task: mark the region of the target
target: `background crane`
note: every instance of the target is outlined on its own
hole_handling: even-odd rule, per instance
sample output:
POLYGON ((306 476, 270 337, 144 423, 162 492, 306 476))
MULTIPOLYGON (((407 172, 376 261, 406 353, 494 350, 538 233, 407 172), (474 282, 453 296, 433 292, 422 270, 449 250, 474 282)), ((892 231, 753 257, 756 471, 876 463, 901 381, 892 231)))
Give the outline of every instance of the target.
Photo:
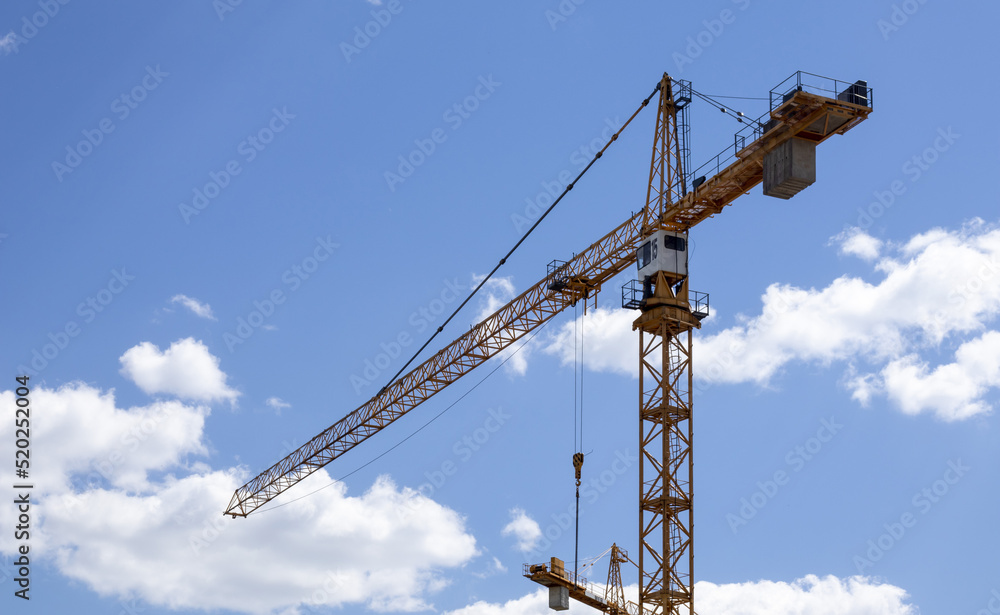
MULTIPOLYGON (((225 514, 244 517, 372 435, 578 301, 596 295, 608 281, 636 262, 641 280, 623 288, 623 306, 642 310, 632 327, 639 332, 640 370, 640 486, 639 601, 636 612, 693 614, 692 331, 708 313, 708 295, 689 290, 687 266, 687 231, 763 181, 765 195, 788 199, 815 181, 815 146, 835 134, 844 134, 871 113, 871 91, 865 82, 846 83, 798 72, 771 91, 770 111, 736 134, 734 145, 694 172, 685 174, 689 149, 684 111, 697 92, 664 74, 653 93, 660 92, 646 204, 642 209, 569 261, 551 264, 547 276, 408 373, 390 383, 374 397, 235 491, 225 514), (701 170, 716 172, 710 177, 694 177, 701 170)), ((553 557, 550 565, 527 566, 524 575, 550 588, 550 606, 562 611, 571 596, 611 613, 628 612, 618 599, 589 600, 589 591, 553 557)), ((621 585, 619 564, 628 559, 613 547, 609 588, 621 585)))

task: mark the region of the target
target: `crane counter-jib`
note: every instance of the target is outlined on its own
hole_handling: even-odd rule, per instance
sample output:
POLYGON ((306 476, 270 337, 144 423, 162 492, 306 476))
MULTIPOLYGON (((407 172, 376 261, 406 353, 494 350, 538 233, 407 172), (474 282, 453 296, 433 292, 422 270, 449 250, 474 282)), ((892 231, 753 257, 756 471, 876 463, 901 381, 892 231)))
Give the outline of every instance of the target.
MULTIPOLYGON (((600 291, 602 285, 636 262, 635 250, 643 236, 643 219, 648 213, 643 209, 520 295, 415 368, 386 387, 380 393, 235 491, 225 514, 244 517, 377 432, 526 335, 581 298, 600 291)), ((783 153, 793 139, 814 145, 835 134, 842 134, 867 117, 871 107, 800 90, 788 95, 782 103, 770 112, 770 120, 755 132, 755 139, 737 151, 733 162, 665 208, 657 223, 660 229, 684 232, 716 213, 763 181, 772 195, 785 198, 812 182, 802 178, 795 152, 783 153), (772 186, 768 188, 768 165, 774 166, 770 179, 772 186)))

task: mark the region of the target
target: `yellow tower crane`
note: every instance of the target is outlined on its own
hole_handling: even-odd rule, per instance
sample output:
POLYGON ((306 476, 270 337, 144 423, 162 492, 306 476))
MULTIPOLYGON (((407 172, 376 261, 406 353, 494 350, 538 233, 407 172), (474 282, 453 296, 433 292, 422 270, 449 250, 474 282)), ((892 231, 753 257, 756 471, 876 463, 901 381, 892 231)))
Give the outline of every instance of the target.
POLYGON ((646 205, 638 212, 570 260, 550 267, 548 275, 352 412, 235 491, 225 514, 244 517, 369 437, 581 299, 596 295, 605 283, 635 264, 640 278, 623 288, 623 306, 641 311, 632 328, 639 331, 640 421, 640 482, 639 604, 624 601, 619 565, 630 560, 616 545, 612 547, 608 583, 604 592, 597 592, 555 557, 547 564, 525 564, 524 576, 549 588, 550 608, 565 611, 570 597, 608 613, 694 615, 693 595, 692 331, 708 313, 708 295, 690 290, 687 267, 687 232, 762 182, 765 195, 788 199, 815 181, 815 146, 835 134, 843 134, 865 120, 872 109, 871 90, 864 81, 846 83, 798 71, 770 92, 770 111, 736 134, 734 145, 694 172, 685 174, 687 161, 686 124, 677 117, 697 94, 688 82, 674 81, 665 73, 653 93, 660 92, 646 205), (710 177, 695 177, 701 171, 716 172, 710 177))

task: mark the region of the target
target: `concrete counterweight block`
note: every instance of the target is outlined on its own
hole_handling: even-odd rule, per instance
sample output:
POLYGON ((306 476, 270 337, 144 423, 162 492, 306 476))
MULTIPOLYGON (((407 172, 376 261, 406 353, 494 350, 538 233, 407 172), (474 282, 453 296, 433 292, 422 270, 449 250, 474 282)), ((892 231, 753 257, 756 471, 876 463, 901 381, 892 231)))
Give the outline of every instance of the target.
POLYGON ((798 138, 791 138, 764 156, 763 191, 765 195, 785 199, 789 199, 805 188, 814 183, 816 178, 816 165, 815 150, 816 146, 814 142, 798 138))

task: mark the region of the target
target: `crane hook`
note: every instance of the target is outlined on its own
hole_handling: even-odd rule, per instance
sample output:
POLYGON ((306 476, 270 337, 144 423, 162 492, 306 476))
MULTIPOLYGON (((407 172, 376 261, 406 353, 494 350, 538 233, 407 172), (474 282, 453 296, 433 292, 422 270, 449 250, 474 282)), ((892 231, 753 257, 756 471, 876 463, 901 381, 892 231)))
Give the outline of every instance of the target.
POLYGON ((575 469, 576 486, 579 487, 581 484, 581 473, 582 467, 584 460, 584 454, 579 452, 573 455, 573 465, 575 469))

